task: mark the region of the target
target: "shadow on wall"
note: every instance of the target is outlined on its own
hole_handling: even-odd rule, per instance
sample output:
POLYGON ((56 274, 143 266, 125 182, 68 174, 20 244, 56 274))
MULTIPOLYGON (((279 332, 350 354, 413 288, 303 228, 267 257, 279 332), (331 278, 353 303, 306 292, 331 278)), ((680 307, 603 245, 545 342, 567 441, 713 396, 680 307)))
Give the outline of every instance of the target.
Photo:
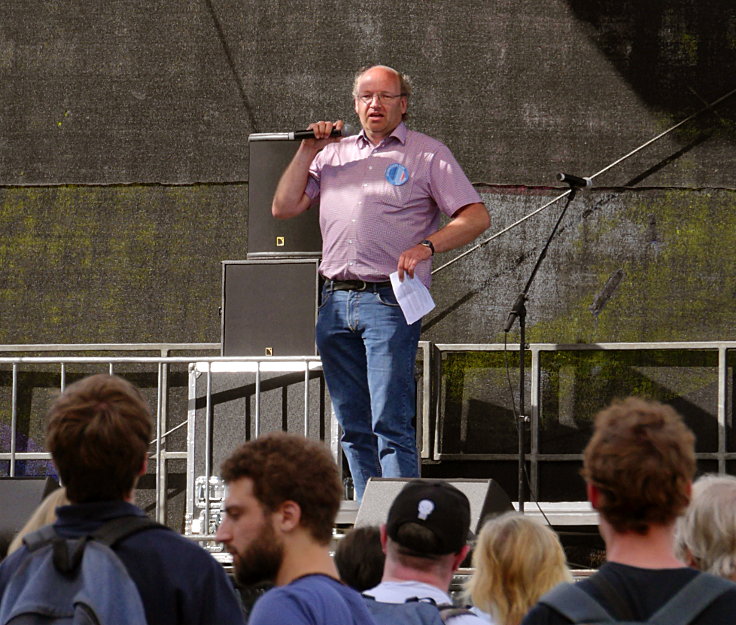
MULTIPOLYGON (((713 0, 706 2, 695 0, 652 0, 648 2, 638 2, 615 0, 568 0, 568 4, 578 19, 589 24, 588 36, 607 57, 642 99, 650 105, 674 113, 699 109, 736 88, 733 73, 724 69, 736 66, 736 4, 731 0, 713 0)), ((736 138, 733 123, 736 119, 736 106, 720 107, 716 113, 731 131, 731 139, 736 138)))

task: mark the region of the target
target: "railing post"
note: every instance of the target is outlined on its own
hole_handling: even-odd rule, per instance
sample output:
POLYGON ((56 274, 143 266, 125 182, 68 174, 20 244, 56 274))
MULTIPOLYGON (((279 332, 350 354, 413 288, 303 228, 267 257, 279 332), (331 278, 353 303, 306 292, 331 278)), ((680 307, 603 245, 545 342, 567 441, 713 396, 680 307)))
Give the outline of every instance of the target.
POLYGON ((11 426, 10 449, 10 456, 9 477, 15 477, 16 449, 17 423, 17 405, 18 383, 18 367, 17 363, 13 363, 12 368, 11 410, 11 426))

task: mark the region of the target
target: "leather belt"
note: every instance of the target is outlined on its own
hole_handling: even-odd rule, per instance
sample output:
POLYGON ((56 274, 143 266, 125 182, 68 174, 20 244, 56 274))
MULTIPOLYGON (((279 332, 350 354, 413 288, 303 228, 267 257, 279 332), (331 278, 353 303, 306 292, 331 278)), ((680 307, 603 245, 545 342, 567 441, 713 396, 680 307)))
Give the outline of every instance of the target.
POLYGON ((339 291, 347 290, 364 291, 374 291, 381 288, 385 288, 391 286, 391 281, 373 282, 369 282, 361 280, 335 280, 325 279, 325 283, 329 289, 339 291))

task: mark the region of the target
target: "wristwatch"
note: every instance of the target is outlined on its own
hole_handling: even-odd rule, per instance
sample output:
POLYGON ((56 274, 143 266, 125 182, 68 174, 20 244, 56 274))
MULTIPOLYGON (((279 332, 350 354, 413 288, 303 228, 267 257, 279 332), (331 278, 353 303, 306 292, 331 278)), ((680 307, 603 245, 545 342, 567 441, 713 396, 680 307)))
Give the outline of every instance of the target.
POLYGON ((432 256, 435 254, 435 249, 433 244, 430 240, 426 239, 420 242, 420 245, 427 247, 431 250, 432 256))

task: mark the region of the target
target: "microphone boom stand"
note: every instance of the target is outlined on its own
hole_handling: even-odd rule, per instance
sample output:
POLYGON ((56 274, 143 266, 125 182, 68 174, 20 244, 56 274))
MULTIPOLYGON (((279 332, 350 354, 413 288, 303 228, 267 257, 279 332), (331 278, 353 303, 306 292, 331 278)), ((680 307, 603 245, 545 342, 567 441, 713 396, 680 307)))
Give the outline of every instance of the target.
POLYGON ((519 401, 519 411, 517 424, 518 440, 518 510, 523 514, 525 499, 525 471, 526 427, 531 419, 526 415, 525 394, 525 354, 527 346, 526 341, 526 302, 528 298, 528 293, 533 281, 562 220, 577 191, 577 187, 570 183, 567 200, 535 264, 523 290, 516 299, 510 312, 504 330, 505 334, 509 332, 515 321, 518 317, 520 330, 519 351, 519 378, 520 382, 519 401))

